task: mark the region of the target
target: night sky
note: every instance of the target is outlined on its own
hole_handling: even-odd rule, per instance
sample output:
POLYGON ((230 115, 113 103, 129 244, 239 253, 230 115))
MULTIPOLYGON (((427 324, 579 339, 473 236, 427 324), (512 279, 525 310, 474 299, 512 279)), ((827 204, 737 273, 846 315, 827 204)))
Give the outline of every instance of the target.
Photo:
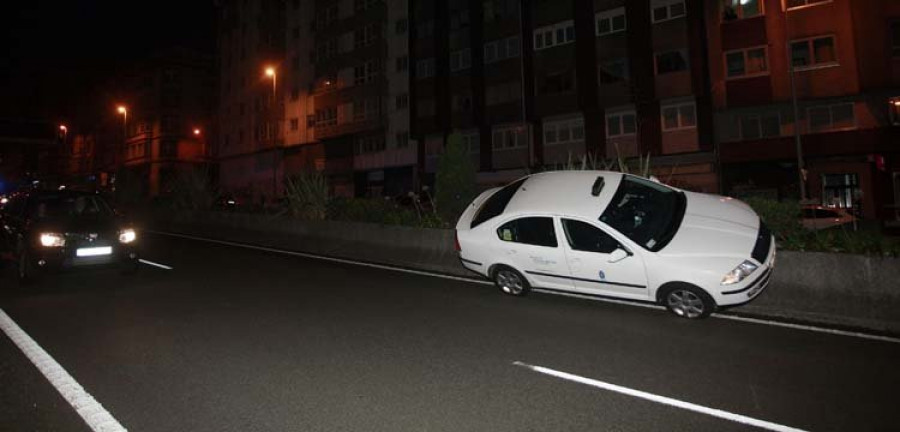
POLYGON ((215 8, 212 0, 156 0, 144 2, 96 0, 57 1, 38 0, 6 3, 0 11, 0 36, 2 40, 0 59, 0 118, 8 118, 50 121, 72 121, 87 122, 108 104, 111 91, 108 87, 118 72, 139 60, 159 51, 178 46, 192 47, 212 54, 215 40, 215 8))

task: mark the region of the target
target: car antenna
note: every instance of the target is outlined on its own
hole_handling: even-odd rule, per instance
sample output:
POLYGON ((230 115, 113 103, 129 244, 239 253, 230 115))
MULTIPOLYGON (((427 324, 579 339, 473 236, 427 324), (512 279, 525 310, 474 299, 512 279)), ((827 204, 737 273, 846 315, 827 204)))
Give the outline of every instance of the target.
POLYGON ((605 180, 603 176, 598 176, 592 186, 591 193, 592 196, 599 196, 599 195, 603 188, 605 184, 605 180))

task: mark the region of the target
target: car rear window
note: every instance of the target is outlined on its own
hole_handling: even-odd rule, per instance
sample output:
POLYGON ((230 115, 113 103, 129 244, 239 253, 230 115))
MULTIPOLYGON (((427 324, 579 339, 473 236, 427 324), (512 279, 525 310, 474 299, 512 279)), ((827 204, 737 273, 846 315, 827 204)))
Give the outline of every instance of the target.
POLYGON ((485 201, 479 209, 472 221, 470 227, 473 228, 497 216, 501 215, 512 198, 526 180, 528 178, 524 178, 502 188, 496 192, 485 201))

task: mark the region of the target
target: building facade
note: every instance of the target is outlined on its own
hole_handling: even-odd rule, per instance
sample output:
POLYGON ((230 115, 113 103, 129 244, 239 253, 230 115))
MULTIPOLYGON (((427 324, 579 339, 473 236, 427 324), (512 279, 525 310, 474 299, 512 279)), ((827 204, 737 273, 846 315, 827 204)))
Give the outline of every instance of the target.
MULTIPOLYGON (((171 193, 181 172, 187 169, 206 169, 212 160, 211 142, 216 134, 213 116, 215 90, 212 57, 187 49, 174 49, 150 57, 132 69, 131 73, 124 77, 120 105, 125 111, 118 111, 125 140, 112 140, 124 144, 115 147, 116 154, 113 172, 118 186, 133 188, 128 191, 142 197, 154 197, 171 193)), ((81 142, 73 141, 73 151, 93 151, 95 144, 88 139, 81 142)), ((109 136, 119 135, 112 131, 109 136)))
POLYGON ((285 47, 286 37, 285 2, 281 0, 226 0, 218 2, 218 74, 219 82, 217 119, 219 127, 215 151, 219 166, 219 180, 222 188, 247 200, 264 201, 265 197, 277 196, 281 193, 284 159, 284 109, 283 96, 289 80, 286 73, 285 47))
POLYGON ((587 157, 593 161, 651 156, 654 174, 671 183, 703 191, 718 190, 711 136, 712 115, 706 59, 704 2, 697 0, 578 0, 566 1, 524 0, 452 1, 414 1, 410 47, 415 68, 411 73, 413 137, 420 143, 425 177, 430 177, 449 132, 461 131, 479 169, 479 181, 486 185, 501 183, 531 171, 554 168, 587 157))
POLYGON ((760 194, 780 198, 800 196, 801 171, 807 198, 817 204, 849 208, 868 219, 896 220, 900 191, 897 124, 900 90, 900 3, 889 0, 741 0, 707 5, 708 34, 717 144, 721 162, 723 192, 760 194))

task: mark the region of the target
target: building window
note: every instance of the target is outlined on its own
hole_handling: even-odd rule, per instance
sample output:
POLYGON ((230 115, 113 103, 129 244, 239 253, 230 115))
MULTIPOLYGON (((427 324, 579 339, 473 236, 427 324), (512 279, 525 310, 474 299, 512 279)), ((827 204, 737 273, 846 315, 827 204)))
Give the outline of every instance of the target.
POLYGON ((299 128, 299 119, 297 118, 291 118, 290 121, 290 130, 293 131, 297 131, 299 128))
POLYGON ((480 135, 477 131, 475 132, 463 133, 461 136, 462 140, 462 144, 465 149, 471 154, 476 154, 480 153, 480 135))
POLYGON ((407 93, 402 93, 404 94, 397 95, 395 98, 395 105, 397 110, 403 110, 408 108, 409 101, 409 97, 407 93))
POLYGON ((763 138, 777 137, 781 135, 781 125, 779 113, 766 113, 764 114, 754 114, 741 116, 740 120, 741 140, 753 140, 763 138))
POLYGON ((598 67, 599 77, 600 84, 611 84, 626 81, 629 79, 629 68, 627 59, 623 58, 601 63, 598 67))
POLYGON ((321 30, 328 26, 331 23, 337 20, 338 16, 338 5, 331 5, 324 7, 316 13, 315 26, 316 29, 321 30))
POLYGON ((683 17, 686 15, 686 9, 684 0, 651 0, 651 9, 652 21, 655 23, 666 21, 683 17))
POLYGON ((582 118, 553 121, 544 121, 544 145, 563 145, 584 143, 584 123, 582 118))
POLYGON ((377 32, 377 28, 374 24, 370 24, 354 31, 354 49, 357 49, 371 45, 376 39, 377 32))
POLYGON ((575 36, 574 21, 571 20, 549 26, 539 28, 534 30, 534 49, 537 50, 547 49, 556 46, 568 44, 574 42, 575 36))
POLYGON ((431 77, 435 75, 435 58, 428 58, 421 60, 417 61, 416 68, 416 78, 423 79, 431 77))
POLYGON ((666 104, 661 107, 662 123, 662 131, 672 131, 696 128, 696 109, 694 101, 680 103, 666 104))
POLYGON ((451 71, 458 71, 467 69, 471 67, 471 49, 467 48, 465 49, 453 52, 450 55, 450 67, 451 71))
POLYGON ((763 15, 763 2, 760 0, 723 0, 722 5, 722 13, 723 21, 732 21, 734 20, 750 18, 763 15))
POLYGON ((403 132, 397 133, 395 135, 395 147, 399 149, 406 148, 409 146, 409 134, 408 130, 403 132))
POLYGON ((493 106, 521 100, 522 93, 521 82, 509 82, 485 87, 485 102, 487 106, 493 106))
POLYGON ((337 125, 337 107, 328 107, 330 108, 318 109, 316 111, 316 126, 332 126, 337 125))
POLYGON ((835 47, 835 36, 820 37, 807 39, 791 42, 792 63, 795 68, 804 69, 834 65, 838 64, 835 47))
POLYGON ((595 15, 595 32, 597 36, 602 36, 625 31, 626 29, 626 21, 625 8, 621 6, 620 8, 614 9, 608 11, 600 12, 595 15))
POLYGON ((767 52, 765 47, 753 48, 733 51, 725 53, 725 57, 726 69, 728 78, 740 78, 756 76, 768 74, 767 57, 767 52))
POLYGON ((809 128, 810 133, 840 130, 852 129, 856 127, 856 122, 854 110, 854 106, 851 102, 831 105, 814 107, 808 108, 807 113, 809 128))
POLYGON ((292 88, 290 92, 290 100, 293 101, 297 101, 299 98, 299 89, 295 87, 296 88, 292 88))
POLYGON ((384 151, 385 149, 385 140, 383 136, 372 135, 374 136, 361 137, 356 140, 355 153, 358 154, 363 154, 384 151))
POLYGON ((515 126, 498 127, 493 130, 492 137, 492 150, 506 150, 522 148, 526 147, 525 127, 519 125, 515 126))
POLYGON ((829 3, 833 0, 784 0, 784 5, 786 10, 801 8, 808 6, 812 6, 820 4, 829 3))
POLYGON ((353 120, 355 122, 370 120, 376 118, 379 114, 378 99, 365 99, 363 100, 358 100, 352 104, 353 120))
POLYGON ((381 0, 354 0, 354 11, 358 13, 364 11, 373 7, 377 5, 381 0))
POLYGON ((520 55, 520 40, 518 36, 511 37, 494 41, 488 42, 484 45, 484 63, 491 63, 517 57, 520 55))
POLYGON ((468 93, 464 94, 456 94, 452 96, 452 107, 454 112, 466 112, 471 111, 472 107, 472 95, 468 93))
POLYGON ((659 75, 688 70, 688 62, 686 52, 678 50, 680 51, 673 51, 657 53, 655 57, 657 75, 659 75))
POLYGON ((378 71, 375 63, 370 61, 358 66, 354 67, 354 85, 362 85, 374 81, 377 75, 378 75, 378 71))
POLYGON ((407 32, 408 28, 408 21, 405 17, 401 19, 397 20, 395 24, 395 33, 399 35, 405 34, 407 32))
POLYGON ((539 87, 538 89, 540 94, 545 95, 571 92, 575 90, 575 74, 574 70, 564 71, 565 72, 546 74, 540 81, 539 87))
POLYGON ((900 22, 895 22, 890 25, 891 43, 892 57, 900 57, 900 22))
POLYGON ((823 194, 822 201, 823 205, 844 208, 854 208, 859 195, 859 180, 857 174, 848 173, 846 174, 822 174, 823 194))
POLYGON ((606 114, 606 135, 610 138, 635 135, 636 131, 636 112, 633 110, 624 110, 626 111, 611 112, 606 114))

